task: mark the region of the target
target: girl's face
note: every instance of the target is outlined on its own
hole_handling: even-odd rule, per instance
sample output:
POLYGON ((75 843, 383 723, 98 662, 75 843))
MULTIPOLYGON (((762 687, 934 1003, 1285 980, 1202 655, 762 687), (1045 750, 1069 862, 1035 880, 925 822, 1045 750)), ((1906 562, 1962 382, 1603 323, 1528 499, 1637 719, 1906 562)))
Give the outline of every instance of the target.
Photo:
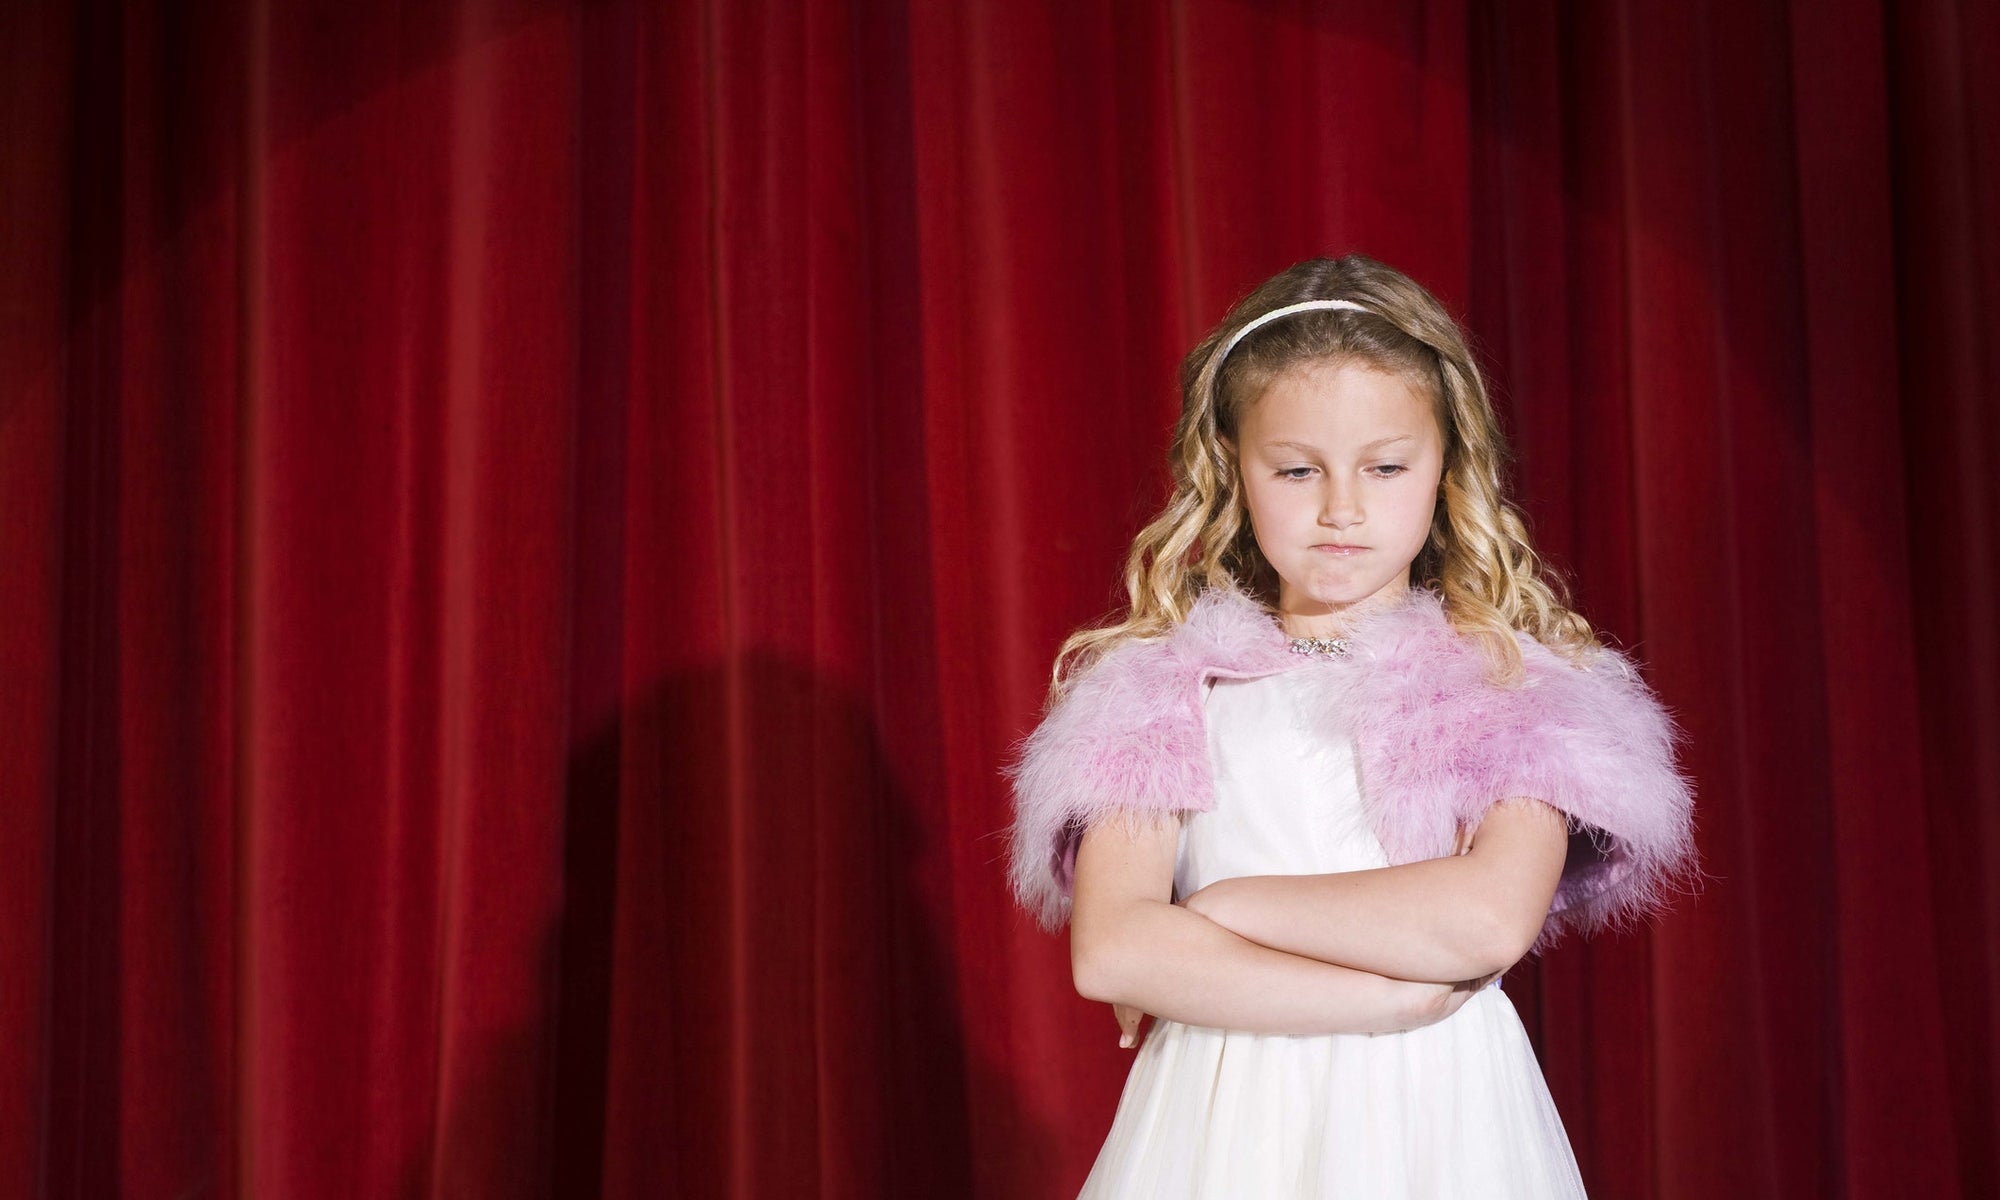
POLYGON ((1442 470, 1442 437, 1428 399, 1402 379, 1355 360, 1314 363, 1291 370, 1274 380, 1240 420, 1236 450, 1246 506, 1257 544, 1280 577, 1278 604, 1293 635, 1323 635, 1342 631, 1349 617, 1399 599, 1409 586, 1411 564, 1424 545, 1431 526, 1442 470))

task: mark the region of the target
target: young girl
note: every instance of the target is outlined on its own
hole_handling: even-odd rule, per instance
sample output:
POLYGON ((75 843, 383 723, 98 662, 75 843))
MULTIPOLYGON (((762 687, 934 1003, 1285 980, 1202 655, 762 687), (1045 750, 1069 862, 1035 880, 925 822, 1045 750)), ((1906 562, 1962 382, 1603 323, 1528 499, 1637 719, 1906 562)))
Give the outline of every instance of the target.
POLYGON ((1572 931, 1636 922, 1697 874, 1688 783, 1674 762, 1679 731, 1624 655, 1601 643, 1544 572, 1502 484, 1506 449, 1481 377, 1451 316, 1421 285, 1379 262, 1352 255, 1299 263, 1253 290, 1184 360, 1170 502, 1131 547, 1124 619, 1072 635, 1057 658, 1048 712, 1007 769, 1016 791, 1009 877, 1018 901, 1051 930, 1069 921, 1074 979, 1081 995, 1114 1003, 1129 1046, 1141 1012, 1154 1014, 1083 1197, 1582 1197, 1577 1164, 1516 1010, 1497 985, 1507 967, 1572 931))

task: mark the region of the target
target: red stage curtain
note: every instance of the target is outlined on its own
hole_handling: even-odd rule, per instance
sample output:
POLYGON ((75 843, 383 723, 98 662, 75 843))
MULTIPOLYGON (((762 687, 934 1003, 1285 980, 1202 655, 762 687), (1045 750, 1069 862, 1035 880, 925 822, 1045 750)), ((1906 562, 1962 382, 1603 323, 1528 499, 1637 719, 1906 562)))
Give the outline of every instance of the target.
POLYGON ((1594 622, 1635 651, 1690 733, 1709 888, 1651 933, 1566 946, 1509 978, 1595 1196, 1968 1196, 2000 1193, 2000 673, 1995 408, 2000 11, 1975 3, 1083 3, 98 3, 9 5, 0 25, 0 840, 0 1193, 65 1196, 1036 1196, 1073 1194, 1103 1136, 1128 1063, 1108 1010, 1073 994, 1064 941, 1035 931, 1004 894, 1002 760, 1032 725, 1060 636, 1110 607, 1122 548, 1161 496, 1176 358, 1246 287, 1305 255, 1361 250, 1411 270, 1466 316, 1493 371, 1536 535, 1594 622))

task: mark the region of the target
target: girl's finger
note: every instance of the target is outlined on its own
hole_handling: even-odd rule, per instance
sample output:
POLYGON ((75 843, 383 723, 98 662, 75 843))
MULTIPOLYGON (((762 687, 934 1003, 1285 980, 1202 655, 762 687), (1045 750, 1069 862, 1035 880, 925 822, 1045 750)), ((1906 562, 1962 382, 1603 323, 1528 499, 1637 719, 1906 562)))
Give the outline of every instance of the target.
POLYGON ((1122 1005, 1114 1005, 1114 1012, 1120 1028, 1120 1047, 1131 1048, 1137 1044, 1137 1030, 1143 1015, 1138 1009, 1122 1005))

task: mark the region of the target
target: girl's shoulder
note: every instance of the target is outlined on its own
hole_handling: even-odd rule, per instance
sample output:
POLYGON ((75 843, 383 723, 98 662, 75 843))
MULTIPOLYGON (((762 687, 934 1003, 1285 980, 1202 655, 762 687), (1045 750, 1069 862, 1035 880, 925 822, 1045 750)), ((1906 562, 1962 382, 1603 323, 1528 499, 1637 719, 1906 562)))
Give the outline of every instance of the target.
POLYGON ((1101 649, 1073 672, 1065 696, 1095 697, 1107 691, 1155 691, 1164 687, 1187 686, 1193 676, 1208 672, 1254 673, 1288 665, 1288 642, 1276 622, 1255 599, 1233 589, 1212 586, 1198 594, 1184 617, 1163 632, 1149 636, 1129 636, 1101 649))

